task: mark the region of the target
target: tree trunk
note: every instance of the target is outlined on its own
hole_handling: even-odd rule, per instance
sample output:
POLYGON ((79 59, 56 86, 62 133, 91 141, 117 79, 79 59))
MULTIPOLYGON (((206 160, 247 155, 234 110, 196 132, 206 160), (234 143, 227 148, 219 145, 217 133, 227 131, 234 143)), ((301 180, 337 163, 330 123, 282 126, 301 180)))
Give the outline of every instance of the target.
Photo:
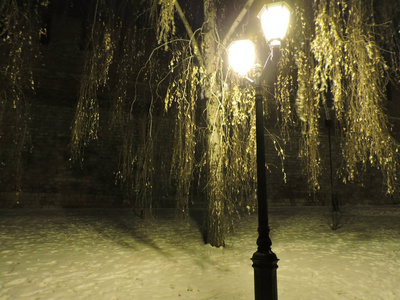
POLYGON ((220 127, 221 110, 218 97, 218 86, 216 81, 216 77, 218 54, 216 39, 216 25, 217 9, 213 0, 204 0, 204 20, 205 18, 203 53, 205 67, 204 78, 204 94, 207 101, 207 114, 208 136, 207 140, 208 144, 207 150, 208 172, 208 187, 207 191, 208 197, 208 208, 206 234, 206 242, 216 247, 224 246, 225 227, 225 203, 223 196, 223 181, 221 159, 221 140, 220 127))
POLYGON ((231 37, 255 0, 248 0, 229 29, 226 35, 222 41, 218 38, 217 29, 217 7, 214 0, 204 0, 204 23, 202 33, 203 42, 201 51, 193 32, 184 12, 180 6, 178 0, 174 2, 175 8, 190 38, 193 52, 198 60, 201 71, 202 94, 207 103, 207 111, 206 115, 208 134, 207 141, 207 160, 208 180, 207 189, 208 211, 206 223, 206 242, 214 246, 219 247, 224 245, 225 234, 227 231, 229 218, 226 212, 229 204, 226 200, 226 185, 222 158, 224 158, 223 154, 222 133, 222 109, 220 99, 221 84, 218 80, 217 76, 221 62, 221 56, 231 37))

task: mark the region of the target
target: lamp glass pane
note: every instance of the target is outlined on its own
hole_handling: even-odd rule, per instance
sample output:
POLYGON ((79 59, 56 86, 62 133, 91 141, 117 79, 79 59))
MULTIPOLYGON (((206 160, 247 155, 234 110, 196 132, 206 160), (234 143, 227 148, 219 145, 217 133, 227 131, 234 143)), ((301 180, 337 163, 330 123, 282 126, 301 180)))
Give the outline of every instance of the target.
POLYGON ((284 38, 288 28, 290 17, 291 11, 289 7, 285 3, 281 2, 280 3, 273 3, 264 6, 259 15, 263 31, 265 36, 268 41, 281 40, 284 38))
POLYGON ((249 40, 239 40, 231 43, 228 50, 229 58, 229 62, 234 71, 238 73, 239 75, 244 76, 250 71, 254 64, 255 60, 255 45, 249 40))

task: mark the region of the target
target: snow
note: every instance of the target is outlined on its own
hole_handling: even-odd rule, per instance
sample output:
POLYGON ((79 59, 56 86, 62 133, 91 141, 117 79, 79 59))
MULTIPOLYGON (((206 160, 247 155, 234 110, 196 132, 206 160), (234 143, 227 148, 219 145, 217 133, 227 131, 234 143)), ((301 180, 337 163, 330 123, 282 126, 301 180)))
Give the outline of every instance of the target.
MULTIPOLYGON (((142 220, 127 209, 102 210, 72 209, 56 209, 52 210, 0 210, 0 299, 173 299, 253 299, 253 271, 250 258, 255 251, 257 219, 255 215, 247 215, 237 222, 234 230, 227 239, 225 248, 215 248, 204 244, 196 218, 186 221, 177 221, 171 210, 159 210, 153 220, 142 220)), ((343 215, 343 227, 336 231, 330 230, 328 207, 270 207, 270 219, 272 248, 280 260, 278 264, 278 298, 286 300, 317 299, 374 299, 395 300, 400 298, 400 206, 347 207, 343 215)))

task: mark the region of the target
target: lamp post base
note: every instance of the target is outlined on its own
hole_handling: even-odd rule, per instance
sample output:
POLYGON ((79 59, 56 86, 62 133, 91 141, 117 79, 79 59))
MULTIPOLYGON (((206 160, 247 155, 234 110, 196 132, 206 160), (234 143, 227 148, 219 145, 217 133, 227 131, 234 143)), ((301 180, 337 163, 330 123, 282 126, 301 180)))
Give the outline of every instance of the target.
POLYGON ((254 275, 255 296, 255 300, 278 300, 277 281, 277 273, 276 271, 278 267, 277 263, 278 259, 276 255, 271 251, 265 253, 257 251, 253 255, 251 259, 253 261, 254 275))

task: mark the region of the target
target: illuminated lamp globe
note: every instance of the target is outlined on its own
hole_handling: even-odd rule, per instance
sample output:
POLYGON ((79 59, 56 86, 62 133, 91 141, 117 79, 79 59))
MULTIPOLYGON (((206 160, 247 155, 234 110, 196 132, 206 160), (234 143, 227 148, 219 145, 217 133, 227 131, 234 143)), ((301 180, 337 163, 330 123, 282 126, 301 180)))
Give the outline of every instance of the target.
POLYGON ((279 45, 284 38, 286 34, 289 25, 290 17, 292 10, 285 2, 273 2, 263 6, 258 15, 266 40, 273 46, 275 45, 279 45))
POLYGON ((244 76, 251 70, 254 65, 255 61, 255 46, 253 42, 249 40, 238 40, 231 43, 228 49, 229 58, 229 62, 234 71, 238 73, 239 75, 244 76))

